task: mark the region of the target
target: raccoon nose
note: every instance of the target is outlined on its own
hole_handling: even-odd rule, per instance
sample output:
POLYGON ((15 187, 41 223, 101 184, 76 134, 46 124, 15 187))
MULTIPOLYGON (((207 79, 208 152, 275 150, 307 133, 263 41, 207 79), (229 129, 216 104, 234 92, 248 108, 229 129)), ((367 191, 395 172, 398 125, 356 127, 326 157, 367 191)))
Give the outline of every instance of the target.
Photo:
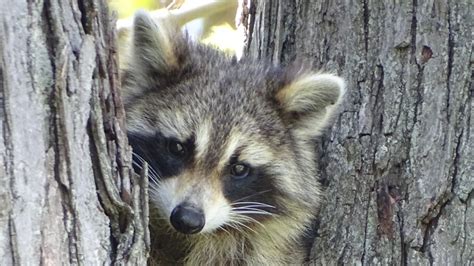
POLYGON ((185 234, 194 234, 200 232, 204 226, 205 222, 205 218, 202 210, 198 208, 184 204, 180 204, 173 210, 170 217, 170 221, 174 228, 178 231, 185 234))

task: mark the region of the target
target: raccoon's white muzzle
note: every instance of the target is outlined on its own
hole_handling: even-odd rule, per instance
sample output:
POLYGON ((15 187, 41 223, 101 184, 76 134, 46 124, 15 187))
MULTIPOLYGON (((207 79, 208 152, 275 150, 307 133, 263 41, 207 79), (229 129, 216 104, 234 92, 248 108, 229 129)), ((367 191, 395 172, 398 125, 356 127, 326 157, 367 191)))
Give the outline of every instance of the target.
POLYGON ((177 231, 181 233, 188 234, 202 233, 211 232, 225 225, 229 220, 231 208, 229 203, 224 197, 220 191, 216 191, 210 186, 202 184, 194 184, 191 182, 180 182, 180 177, 173 177, 160 181, 160 183, 151 194, 151 201, 164 218, 168 219, 172 227, 177 231))

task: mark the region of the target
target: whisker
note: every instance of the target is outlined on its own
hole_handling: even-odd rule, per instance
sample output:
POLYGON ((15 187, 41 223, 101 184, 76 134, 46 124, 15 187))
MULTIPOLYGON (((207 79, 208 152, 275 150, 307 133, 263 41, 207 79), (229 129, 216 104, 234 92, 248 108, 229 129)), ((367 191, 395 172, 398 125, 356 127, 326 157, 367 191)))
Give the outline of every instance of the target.
POLYGON ((236 202, 238 202, 244 199, 245 199, 259 195, 266 193, 271 191, 271 189, 269 189, 267 190, 261 191, 253 194, 251 195, 246 196, 242 198, 236 200, 236 202))
POLYGON ((223 230, 225 232, 231 237, 233 237, 233 235, 227 230, 223 227, 225 224, 218 227, 219 230, 223 230))
POLYGON ((275 208, 277 207, 271 206, 259 205, 253 204, 252 205, 234 206, 231 205, 232 208, 259 208, 263 210, 265 208, 277 209, 275 208))
POLYGON ((248 220, 246 221, 250 220, 250 221, 255 223, 261 226, 265 229, 265 225, 260 222, 257 220, 251 217, 247 216, 245 216, 244 220, 248 220))
POLYGON ((248 209, 254 209, 258 210, 267 211, 267 210, 259 208, 260 207, 262 206, 254 205, 244 205, 246 206, 232 207, 232 210, 248 209))
POLYGON ((256 234, 257 232, 248 226, 241 222, 236 220, 231 220, 232 223, 235 223, 243 227, 244 227, 249 230, 256 234))
MULTIPOLYGON (((150 170, 151 171, 155 174, 156 177, 161 177, 161 173, 155 169, 148 163, 150 170)), ((143 157, 138 154, 134 152, 132 152, 133 155, 142 162, 142 163, 147 162, 143 157)))
POLYGON ((241 205, 245 204, 261 206, 263 207, 276 208, 275 206, 263 203, 257 202, 244 202, 238 201, 240 202, 234 202, 230 204, 231 206, 236 205, 241 205))
MULTIPOLYGON (((157 185, 158 185, 161 175, 157 172, 160 172, 156 170, 149 164, 148 163, 149 175, 150 179, 157 185)), ((132 158, 132 162, 133 164, 141 169, 143 169, 143 163, 147 162, 138 154, 134 152, 132 152, 134 158, 132 158), (138 163, 137 161, 138 159, 138 163)))
POLYGON ((239 215, 238 213, 235 213, 231 214, 231 220, 248 229, 255 233, 255 230, 252 229, 245 225, 244 222, 251 222, 257 224, 263 228, 265 229, 265 225, 260 222, 257 220, 249 216, 243 215, 239 215))
POLYGON ((272 213, 266 210, 261 209, 252 207, 249 207, 245 206, 247 207, 232 208, 232 211, 243 211, 241 210, 246 211, 246 210, 251 211, 256 211, 268 213, 272 213))
POLYGON ((241 228, 238 227, 231 222, 227 222, 229 223, 224 224, 236 230, 240 233, 244 233, 241 228))
POLYGON ((234 213, 241 214, 257 214, 268 215, 272 216, 274 214, 267 212, 256 211, 252 211, 248 210, 250 211, 239 211, 234 213))
MULTIPOLYGON (((148 174, 149 178, 151 179, 154 184, 158 185, 159 181, 159 178, 152 172, 154 171, 149 171, 148 174)), ((139 168, 141 171, 143 168, 143 166, 137 162, 133 160, 132 159, 132 164, 139 168)), ((148 165, 148 169, 151 170, 153 169, 148 165)))

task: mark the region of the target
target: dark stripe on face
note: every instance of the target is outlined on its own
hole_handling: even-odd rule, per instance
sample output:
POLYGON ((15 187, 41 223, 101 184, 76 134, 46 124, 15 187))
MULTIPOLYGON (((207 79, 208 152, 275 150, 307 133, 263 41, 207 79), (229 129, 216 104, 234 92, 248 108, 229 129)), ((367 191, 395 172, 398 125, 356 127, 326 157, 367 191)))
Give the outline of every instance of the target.
MULTIPOLYGON (((249 164, 245 162, 239 162, 234 158, 232 158, 227 168, 224 172, 223 181, 224 196, 233 204, 233 207, 242 207, 256 205, 251 203, 241 204, 234 204, 238 202, 253 202, 266 204, 276 207, 274 208, 261 206, 257 207, 252 206, 251 208, 255 208, 272 213, 280 213, 285 210, 277 200, 278 196, 283 194, 274 183, 275 177, 270 172, 268 168, 264 166, 258 167, 253 167, 249 164), (233 165, 242 163, 250 167, 249 174, 243 178, 236 178, 232 174, 232 169, 233 165)), ((256 218, 265 218, 269 215, 252 214, 244 214, 256 218)))
MULTIPOLYGON (((195 150, 195 138, 192 137, 181 143, 177 139, 169 138, 165 138, 160 132, 153 136, 147 136, 134 133, 128 133, 129 144, 132 146, 133 152, 137 154, 145 160, 154 170, 158 172, 160 178, 164 178, 178 175, 182 170, 192 164, 195 150), (185 152, 178 155, 174 151, 171 145, 176 145, 177 142, 181 144, 185 152)), ((134 164, 134 168, 135 172, 140 173, 140 167, 134 164)), ((134 161, 138 162, 140 161, 134 154, 134 161)))

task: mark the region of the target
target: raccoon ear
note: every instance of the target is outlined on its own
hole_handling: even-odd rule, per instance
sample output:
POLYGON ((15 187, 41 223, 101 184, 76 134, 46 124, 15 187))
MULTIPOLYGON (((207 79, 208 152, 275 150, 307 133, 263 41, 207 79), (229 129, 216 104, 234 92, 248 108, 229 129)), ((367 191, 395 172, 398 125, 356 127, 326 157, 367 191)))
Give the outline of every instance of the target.
POLYGON ((179 70, 188 51, 186 36, 182 33, 177 24, 173 23, 170 18, 155 21, 146 11, 138 11, 135 15, 133 24, 131 50, 129 54, 127 70, 136 77, 150 78, 155 75, 167 75, 179 70))
POLYGON ((341 102, 345 91, 345 83, 341 77, 330 74, 305 73, 298 75, 276 92, 276 99, 281 107, 285 117, 297 133, 307 138, 311 138, 319 135, 329 122, 334 113, 341 102))

